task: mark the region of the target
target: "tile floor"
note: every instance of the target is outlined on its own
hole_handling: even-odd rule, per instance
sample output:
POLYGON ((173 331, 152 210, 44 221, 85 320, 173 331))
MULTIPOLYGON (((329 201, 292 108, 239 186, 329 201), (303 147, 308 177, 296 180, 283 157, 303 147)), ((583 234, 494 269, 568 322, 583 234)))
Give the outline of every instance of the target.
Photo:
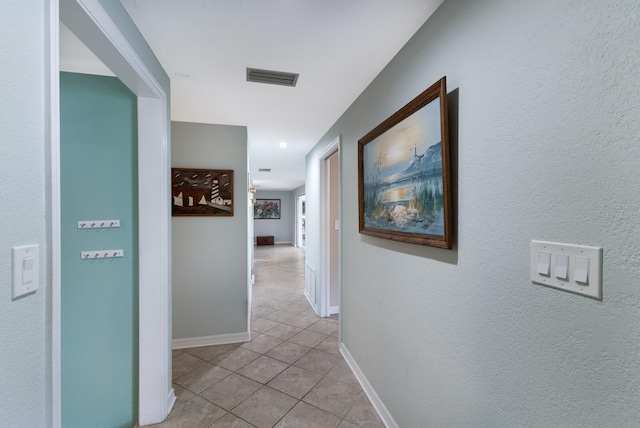
POLYGON ((322 319, 316 316, 303 294, 304 286, 304 255, 296 247, 278 245, 255 247, 255 279, 252 299, 251 342, 177 350, 173 351, 173 381, 178 401, 166 421, 152 427, 217 428, 284 427, 307 428, 329 428, 380 427, 384 426, 338 350, 338 319, 322 319))

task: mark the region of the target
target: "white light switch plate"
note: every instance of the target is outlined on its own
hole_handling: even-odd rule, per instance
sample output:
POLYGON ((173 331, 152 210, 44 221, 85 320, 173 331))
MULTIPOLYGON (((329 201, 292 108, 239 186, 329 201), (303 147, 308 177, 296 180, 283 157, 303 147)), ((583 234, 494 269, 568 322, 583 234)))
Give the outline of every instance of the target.
POLYGON ((602 280, 603 250, 599 247, 582 246, 578 245, 531 240, 531 265, 530 269, 532 282, 600 300, 602 300, 602 280), (576 281, 576 258, 589 258, 588 268, 587 283, 584 283, 576 281), (569 257, 568 276, 567 280, 556 277, 556 267, 557 259, 556 255, 565 255, 569 257), (550 275, 543 275, 538 273, 539 261, 539 252, 551 252, 551 264, 550 275))
POLYGON ((39 245, 25 245, 25 246, 12 247, 12 296, 14 299, 36 291, 39 287, 39 245))

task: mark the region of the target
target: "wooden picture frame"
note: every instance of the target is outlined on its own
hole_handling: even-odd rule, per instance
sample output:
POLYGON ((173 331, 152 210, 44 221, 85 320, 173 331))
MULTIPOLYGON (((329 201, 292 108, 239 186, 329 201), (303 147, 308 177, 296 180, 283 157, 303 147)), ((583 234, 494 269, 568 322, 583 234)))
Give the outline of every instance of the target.
POLYGON ((256 199, 254 205, 254 219, 281 219, 281 199, 256 199))
POLYGON ((448 130, 446 77, 443 77, 359 140, 358 144, 359 230, 362 234, 403 242, 451 249, 453 244, 452 234, 451 179, 448 130))
POLYGON ((233 191, 233 170, 182 168, 172 168, 172 216, 234 216, 233 191))

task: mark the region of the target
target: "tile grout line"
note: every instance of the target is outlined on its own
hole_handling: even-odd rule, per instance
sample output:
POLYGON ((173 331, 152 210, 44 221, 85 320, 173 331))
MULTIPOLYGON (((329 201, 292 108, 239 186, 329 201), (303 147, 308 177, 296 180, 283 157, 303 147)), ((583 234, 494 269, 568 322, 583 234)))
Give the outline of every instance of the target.
MULTIPOLYGON (((328 376, 343 363, 343 357, 338 353, 331 353, 326 350, 339 347, 337 334, 338 322, 333 319, 317 317, 304 296, 290 297, 304 291, 304 274, 302 268, 297 275, 290 265, 278 264, 278 269, 288 274, 292 271, 294 280, 285 280, 279 285, 273 285, 276 280, 271 279, 271 275, 257 275, 253 290, 252 312, 262 313, 260 317, 252 314, 252 326, 260 320, 269 321, 268 326, 263 332, 254 330, 250 331, 250 341, 239 344, 233 344, 233 347, 220 354, 212 353, 213 357, 208 359, 202 357, 207 351, 198 351, 204 349, 230 345, 213 345, 209 347, 182 349, 174 358, 186 354, 201 361, 198 365, 172 379, 176 385, 193 395, 185 403, 197 397, 223 411, 224 414, 206 427, 214 427, 221 419, 230 415, 254 427, 250 421, 232 412, 266 387, 295 401, 291 407, 280 416, 273 426, 283 421, 301 403, 314 409, 320 414, 325 414, 337 420, 340 426, 344 421, 355 426, 360 425, 347 419, 364 394, 359 384, 347 382, 344 374, 328 376), (235 375, 259 385, 258 389, 243 398, 227 410, 201 394, 233 375, 235 375), (351 400, 346 409, 337 414, 304 400, 323 382, 344 385, 346 389, 357 388, 358 392, 351 400), (300 399, 269 384, 292 367, 303 370, 312 375, 319 376, 318 380, 304 387, 300 399), (223 378, 216 380, 198 392, 189 389, 192 385, 183 386, 174 381, 204 366, 206 364, 229 371, 223 378), (239 372, 263 357, 287 366, 278 371, 265 381, 255 379, 239 372), (257 357, 231 370, 213 362, 240 349, 254 353, 257 357), (294 359, 288 358, 285 350, 280 357, 266 355, 285 344, 307 348, 301 355, 293 354, 294 359), (314 370, 310 370, 308 364, 316 364, 312 359, 304 362, 305 367, 295 365, 315 351, 322 361, 337 361, 327 365, 328 369, 321 366, 314 370), (312 323, 303 328, 286 322, 297 317, 316 318, 312 323), (306 331, 312 339, 304 344, 290 341, 306 331), (252 347, 243 345, 249 344, 258 337, 266 337, 252 347), (274 346, 268 342, 274 340, 280 342, 274 346), (270 316, 280 320, 269 320, 270 316), (320 339, 312 337, 320 334, 320 339), (297 307, 295 312, 288 310, 297 307), (281 335, 272 336, 269 332, 281 335), (326 341, 337 342, 332 345, 326 341), (286 319, 284 314, 291 314, 286 319), (322 349, 317 348, 324 344, 322 349)), ((260 268, 256 257, 256 272, 260 268)), ((299 262, 305 263, 303 257, 299 262)), ((273 257, 268 262, 275 261, 273 257)))

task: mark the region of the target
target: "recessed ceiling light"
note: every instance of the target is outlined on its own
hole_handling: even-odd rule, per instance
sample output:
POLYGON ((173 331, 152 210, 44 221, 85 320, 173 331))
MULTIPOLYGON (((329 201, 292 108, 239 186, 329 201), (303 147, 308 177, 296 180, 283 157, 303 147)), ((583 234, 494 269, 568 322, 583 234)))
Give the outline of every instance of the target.
POLYGON ((279 145, 280 148, 285 148, 287 147, 287 143, 285 142, 280 142, 279 145))

